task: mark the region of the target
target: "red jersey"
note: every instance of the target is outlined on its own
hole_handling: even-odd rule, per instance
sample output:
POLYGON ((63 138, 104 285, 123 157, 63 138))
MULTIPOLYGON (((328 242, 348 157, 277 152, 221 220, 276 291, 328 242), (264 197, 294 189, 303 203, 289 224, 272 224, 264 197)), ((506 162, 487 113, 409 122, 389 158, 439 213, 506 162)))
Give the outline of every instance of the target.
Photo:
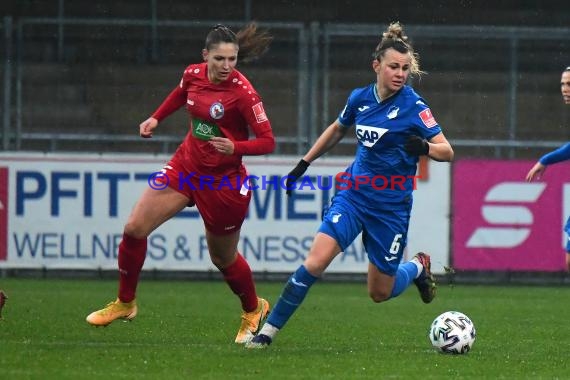
POLYGON ((188 172, 218 176, 242 172, 242 155, 261 155, 271 153, 275 146, 274 136, 260 97, 247 78, 238 71, 234 69, 226 81, 215 85, 208 80, 207 62, 189 65, 184 72, 180 84, 171 93, 154 113, 153 117, 160 121, 185 104, 190 116, 190 130, 185 139, 178 149, 183 151, 185 160, 184 165, 188 172), (234 142, 234 153, 230 156, 217 151, 207 141, 212 136, 226 137, 234 142), (256 138, 249 141, 249 127, 253 132, 256 138))

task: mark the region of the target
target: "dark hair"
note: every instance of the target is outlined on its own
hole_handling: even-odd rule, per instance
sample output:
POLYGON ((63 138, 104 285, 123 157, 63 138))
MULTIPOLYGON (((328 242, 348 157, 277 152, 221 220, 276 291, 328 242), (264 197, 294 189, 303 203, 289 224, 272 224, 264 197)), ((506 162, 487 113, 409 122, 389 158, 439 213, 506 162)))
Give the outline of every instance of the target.
POLYGON ((269 48, 270 43, 273 38, 267 31, 259 31, 255 22, 250 22, 236 33, 226 26, 219 23, 211 29, 206 38, 205 43, 205 49, 210 50, 220 43, 232 43, 238 45, 238 59, 247 62, 253 61, 263 55, 269 48))
POLYGON ((387 30, 383 32, 382 37, 373 54, 373 58, 381 61, 385 54, 386 50, 391 48, 403 54, 409 53, 411 60, 411 64, 410 71, 413 76, 415 74, 420 75, 423 73, 420 69, 419 64, 419 56, 415 53, 411 44, 408 40, 408 38, 404 33, 402 25, 398 22, 393 22, 388 26, 387 30))
POLYGON ((562 72, 570 71, 570 66, 566 67, 564 71, 562 72))

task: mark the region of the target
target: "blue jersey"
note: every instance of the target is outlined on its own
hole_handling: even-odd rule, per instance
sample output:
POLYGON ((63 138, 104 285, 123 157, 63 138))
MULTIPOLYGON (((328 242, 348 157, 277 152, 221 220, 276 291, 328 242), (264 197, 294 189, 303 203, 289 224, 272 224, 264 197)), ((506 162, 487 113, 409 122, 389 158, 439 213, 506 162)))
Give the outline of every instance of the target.
POLYGON ((355 89, 349 97, 346 105, 340 114, 338 120, 346 128, 354 125, 358 144, 355 159, 347 169, 344 178, 338 185, 341 191, 348 191, 352 200, 366 207, 377 208, 395 207, 399 203, 411 204, 414 178, 417 168, 418 157, 408 154, 403 147, 409 135, 416 135, 429 140, 442 131, 427 104, 412 88, 406 85, 395 94, 382 102, 378 96, 375 83, 366 87, 355 89), (369 182, 365 183, 368 177, 369 182))
POLYGON ((539 162, 544 165, 549 165, 570 159, 570 142, 561 147, 543 156, 539 160, 539 162))

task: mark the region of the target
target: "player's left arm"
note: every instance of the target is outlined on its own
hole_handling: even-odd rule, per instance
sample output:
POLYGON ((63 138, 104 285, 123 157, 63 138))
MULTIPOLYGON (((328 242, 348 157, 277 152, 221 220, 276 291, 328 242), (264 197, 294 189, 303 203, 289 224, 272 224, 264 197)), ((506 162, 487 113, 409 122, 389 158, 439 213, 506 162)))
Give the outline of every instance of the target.
POLYGON ((274 151, 276 144, 270 122, 265 112, 261 99, 257 96, 250 97, 248 96, 246 101, 241 101, 240 109, 242 114, 255 135, 254 139, 242 141, 234 141, 234 149, 233 153, 239 155, 261 155, 268 154, 274 151))
POLYGON ((417 112, 412 118, 412 129, 414 133, 408 137, 405 147, 409 154, 418 155, 426 155, 437 161, 446 162, 452 161, 454 157, 454 152, 450 144, 444 135, 440 126, 437 122, 428 105, 420 98, 415 104, 417 108, 414 113, 417 112))
POLYGON ((437 161, 444 162, 449 162, 453 160, 454 156, 454 151, 442 131, 428 140, 429 147, 428 156, 433 159, 437 161))

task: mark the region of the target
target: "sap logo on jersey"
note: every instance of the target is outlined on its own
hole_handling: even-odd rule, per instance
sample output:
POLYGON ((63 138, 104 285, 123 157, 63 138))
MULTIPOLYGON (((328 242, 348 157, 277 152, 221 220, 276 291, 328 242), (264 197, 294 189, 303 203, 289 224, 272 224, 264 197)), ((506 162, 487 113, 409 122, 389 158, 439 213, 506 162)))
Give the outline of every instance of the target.
POLYGON ((367 147, 371 147, 375 145, 378 140, 387 132, 388 129, 369 126, 361 125, 356 125, 356 132, 357 138, 361 141, 363 145, 367 147))

